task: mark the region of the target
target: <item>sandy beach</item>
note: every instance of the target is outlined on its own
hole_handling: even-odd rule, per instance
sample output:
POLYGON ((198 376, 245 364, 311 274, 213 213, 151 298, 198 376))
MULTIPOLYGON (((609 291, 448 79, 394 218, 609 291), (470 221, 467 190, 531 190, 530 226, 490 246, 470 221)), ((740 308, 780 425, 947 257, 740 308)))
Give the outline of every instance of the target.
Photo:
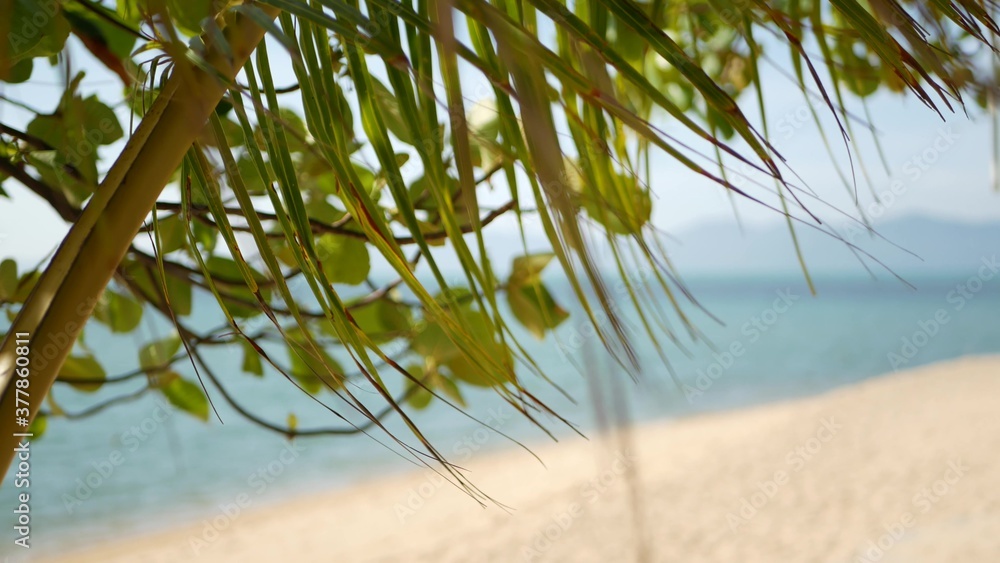
POLYGON ((251 508, 226 521, 225 529, 213 534, 201 523, 63 556, 62 561, 127 562, 146 561, 394 561, 445 562, 565 561, 569 562, 654 561, 990 562, 1000 560, 1000 357, 972 357, 883 376, 813 397, 635 427, 625 435, 532 446, 545 466, 524 451, 514 450, 474 456, 467 465, 469 480, 509 508, 481 507, 466 494, 427 471, 372 481, 345 491, 320 493, 271 507, 251 508))

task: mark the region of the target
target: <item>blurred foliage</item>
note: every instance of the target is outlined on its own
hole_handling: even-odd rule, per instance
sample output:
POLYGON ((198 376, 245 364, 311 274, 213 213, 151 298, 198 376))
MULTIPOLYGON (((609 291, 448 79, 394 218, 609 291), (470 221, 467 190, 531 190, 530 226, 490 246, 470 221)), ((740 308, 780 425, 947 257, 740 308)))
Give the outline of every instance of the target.
MULTIPOLYGON (((656 347, 669 331, 652 289, 628 282, 628 270, 643 270, 685 324, 677 284, 650 221, 654 204, 649 159, 667 156, 678 166, 711 179, 735 196, 760 200, 727 180, 734 162, 773 179, 791 228, 811 220, 766 134, 767 122, 751 123, 736 102, 749 90, 766 97, 760 66, 790 59, 788 82, 812 108, 833 113, 846 143, 854 121, 845 104, 883 90, 915 96, 934 111, 959 110, 969 101, 985 109, 996 100, 993 1, 783 0, 618 1, 614 0, 426 1, 263 0, 257 3, 219 0, 16 0, 1 18, 11 39, 0 51, 0 78, 11 84, 26 82, 45 64, 59 65, 69 80, 57 106, 35 114, 23 131, 5 123, 0 134, 0 183, 17 181, 42 197, 68 222, 74 221, 115 157, 108 147, 126 136, 124 118, 145 116, 168 74, 203 64, 207 46, 225 50, 226 29, 240 18, 252 18, 270 33, 223 100, 128 252, 92 318, 112 333, 138 334, 146 315, 155 315, 175 326, 176 334, 140 347, 134 372, 109 377, 82 337, 58 380, 86 393, 145 378, 146 388, 201 420, 210 418, 205 389, 219 388, 220 396, 250 420, 287 435, 357 432, 392 412, 423 408, 436 399, 463 406, 462 388, 491 387, 524 414, 547 409, 523 389, 523 374, 539 371, 508 323, 517 322, 534 338, 547 339, 568 318, 567 301, 578 300, 596 338, 626 370, 638 369, 619 313, 625 300, 656 347), (280 374, 311 395, 336 394, 370 421, 357 427, 301 428, 294 414, 281 424, 261 419, 224 392, 238 370, 257 378, 280 374), (498 276, 489 258, 489 224, 503 215, 523 230, 526 217, 544 226, 548 248, 515 258, 506 276, 498 276), (72 36, 123 83, 122 98, 106 100, 86 94, 87 77, 74 66, 72 36), (612 296, 589 248, 593 236, 610 243, 625 296, 612 296), (212 295, 228 322, 211 330, 196 322, 195 302, 212 295), (354 380, 368 380, 388 408, 373 413, 350 390, 354 380), (202 347, 223 345, 239 357, 221 373, 201 356, 202 347), (545 268, 562 271, 570 289, 557 295, 545 284, 545 268), (449 253, 462 267, 461 281, 446 280, 439 259, 449 253), (487 191, 509 194, 510 203, 490 210, 478 202, 487 191), (296 84, 276 86, 272 68, 292 69, 296 84), (683 129, 705 144, 694 149, 667 133, 683 129), (194 364, 201 383, 176 373, 181 360, 194 364), (394 280, 372 280, 376 263, 396 272, 394 280), (273 23, 260 9, 262 4, 285 10, 273 23), (403 385, 386 385, 389 374, 403 385)), ((0 262, 0 302, 11 319, 38 279, 37 266, 0 262)), ((48 416, 69 416, 50 398, 49 408, 35 423, 43 428, 48 416)))

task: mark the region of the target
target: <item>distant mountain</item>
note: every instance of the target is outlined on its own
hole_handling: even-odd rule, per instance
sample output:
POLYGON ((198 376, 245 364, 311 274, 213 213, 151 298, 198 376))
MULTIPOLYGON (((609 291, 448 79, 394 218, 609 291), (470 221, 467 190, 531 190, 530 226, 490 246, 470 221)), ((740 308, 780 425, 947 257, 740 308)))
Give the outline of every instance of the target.
MULTIPOLYGON (((836 225, 835 229, 847 240, 872 256, 861 255, 865 263, 879 274, 886 271, 873 260, 877 259, 900 274, 953 274, 968 270, 972 276, 984 258, 989 259, 1000 254, 1000 222, 978 223, 963 223, 921 216, 911 216, 874 224, 877 235, 871 235, 861 226, 836 225)), ((743 233, 733 220, 703 225, 676 235, 666 246, 674 265, 684 274, 716 273, 721 274, 777 275, 798 271, 798 264, 788 229, 782 224, 760 228, 748 227, 743 233)), ((864 274, 864 268, 845 243, 814 229, 799 226, 796 230, 806 263, 811 272, 829 274, 864 274)))
MULTIPOLYGON (((834 227, 844 239, 859 247, 858 255, 880 279, 890 275, 875 259, 902 276, 938 274, 952 276, 964 274, 975 275, 984 258, 1000 257, 1000 222, 966 223, 922 216, 910 216, 873 224, 878 235, 871 235, 862 225, 848 226, 842 223, 834 227)), ((789 231, 783 222, 762 226, 747 226, 743 232, 733 219, 702 224, 693 228, 672 233, 663 241, 671 262, 683 277, 706 275, 778 277, 801 275, 789 231)), ((863 265, 845 243, 815 229, 799 224, 796 230, 809 271, 816 276, 867 276, 863 265)), ((494 270, 502 279, 507 275, 512 258, 523 254, 520 234, 513 228, 489 230, 488 245, 494 270)), ((436 259, 447 277, 461 284, 463 275, 452 248, 448 245, 435 250, 436 259)), ((602 269, 612 278, 617 276, 613 255, 604 242, 596 238, 592 242, 592 255, 602 269)), ((528 234, 529 252, 545 252, 549 247, 541 229, 531 225, 528 234)), ((378 260, 373 269, 376 277, 389 279, 396 274, 378 260)), ((547 274, 561 278, 552 267, 547 274)))

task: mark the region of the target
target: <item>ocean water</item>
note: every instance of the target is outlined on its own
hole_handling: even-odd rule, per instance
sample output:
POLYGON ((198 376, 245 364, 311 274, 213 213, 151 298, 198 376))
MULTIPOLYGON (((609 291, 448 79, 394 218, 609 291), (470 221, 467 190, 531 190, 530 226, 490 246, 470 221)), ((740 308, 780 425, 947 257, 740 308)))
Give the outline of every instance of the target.
MULTIPOLYGON (((642 371, 633 382, 588 332, 580 309, 570 305, 569 288, 554 280, 552 293, 571 310, 571 317, 556 331, 562 346, 551 336, 540 342, 519 331, 518 337, 547 376, 576 402, 525 370, 524 381, 533 391, 583 432, 593 430, 605 408, 595 404, 587 381, 598 381, 604 396, 619 395, 629 418, 638 421, 677 417, 813 394, 885 373, 970 354, 1000 353, 1000 276, 987 280, 974 270, 909 279, 915 290, 891 279, 818 277, 819 296, 810 296, 800 277, 744 278, 691 278, 687 283, 708 314, 692 306, 684 307, 703 337, 694 343, 664 301, 662 306, 680 342, 654 349, 630 308, 620 307, 628 326, 637 330, 632 340, 642 371), (669 360, 672 377, 659 352, 669 360)), ((33 556, 55 552, 220 515, 220 507, 244 494, 256 508, 298 495, 345 486, 377 475, 416 468, 401 446, 376 429, 369 434, 297 439, 294 445, 245 421, 210 387, 220 418, 204 423, 162 407, 162 399, 149 395, 80 420, 50 419, 47 434, 32 444, 31 493, 33 556)), ((458 461, 494 449, 518 447, 509 437, 528 444, 547 441, 548 435, 506 406, 492 391, 463 388, 469 416, 438 402, 412 418, 443 453, 458 461), (485 432, 482 421, 500 432, 485 432)), ((345 422, 274 374, 259 379, 240 372, 241 354, 220 347, 207 354, 233 397, 265 418, 281 423, 294 411, 302 428, 315 425, 346 427, 345 422)), ((135 368, 139 346, 168 332, 166 323, 145 323, 137 335, 114 336, 98 327, 88 329, 87 343, 112 375, 135 368)), ((0 523, 5 531, 0 554, 22 556, 12 545, 14 488, 9 474, 0 490, 0 523)), ((109 387, 92 396, 59 386, 54 396, 66 410, 75 412, 112 395, 109 387)), ((346 404, 327 392, 320 399, 350 420, 361 421, 346 404)), ((380 404, 371 387, 361 381, 350 389, 370 405, 380 404)), ((565 423, 541 415, 540 419, 556 437, 573 432, 565 423)), ((416 443, 394 416, 386 425, 409 445, 416 443)), ((127 394, 144 384, 138 380, 114 386, 114 393, 127 394)), ((206 323, 215 323, 206 304, 198 309, 206 323)), ((190 366, 179 370, 193 378, 190 366)), ((411 491, 400 491, 401 504, 411 491)))

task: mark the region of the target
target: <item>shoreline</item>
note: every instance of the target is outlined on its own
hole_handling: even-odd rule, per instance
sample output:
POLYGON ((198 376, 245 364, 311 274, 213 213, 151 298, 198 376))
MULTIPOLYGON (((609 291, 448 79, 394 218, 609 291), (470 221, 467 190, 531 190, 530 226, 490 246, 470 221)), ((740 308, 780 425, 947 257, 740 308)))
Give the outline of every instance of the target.
POLYGON ((643 424, 587 442, 581 439, 530 445, 548 469, 520 448, 489 451, 469 460, 467 476, 478 488, 512 509, 509 513, 490 503, 481 510, 472 498, 428 471, 390 474, 349 486, 243 509, 234 505, 215 531, 199 528, 199 522, 90 548, 49 555, 52 561, 271 561, 284 556, 297 560, 392 561, 636 560, 642 551, 652 560, 803 560, 801 549, 823 545, 829 561, 870 561, 881 549, 883 562, 920 560, 935 545, 962 551, 941 552, 974 561, 980 549, 1000 550, 1000 493, 990 490, 990 476, 1000 474, 1000 446, 1000 434, 1000 419, 989 400, 1000 392, 1000 356, 969 357, 878 376, 815 395, 643 424), (872 558, 863 559, 869 541, 872 558))

